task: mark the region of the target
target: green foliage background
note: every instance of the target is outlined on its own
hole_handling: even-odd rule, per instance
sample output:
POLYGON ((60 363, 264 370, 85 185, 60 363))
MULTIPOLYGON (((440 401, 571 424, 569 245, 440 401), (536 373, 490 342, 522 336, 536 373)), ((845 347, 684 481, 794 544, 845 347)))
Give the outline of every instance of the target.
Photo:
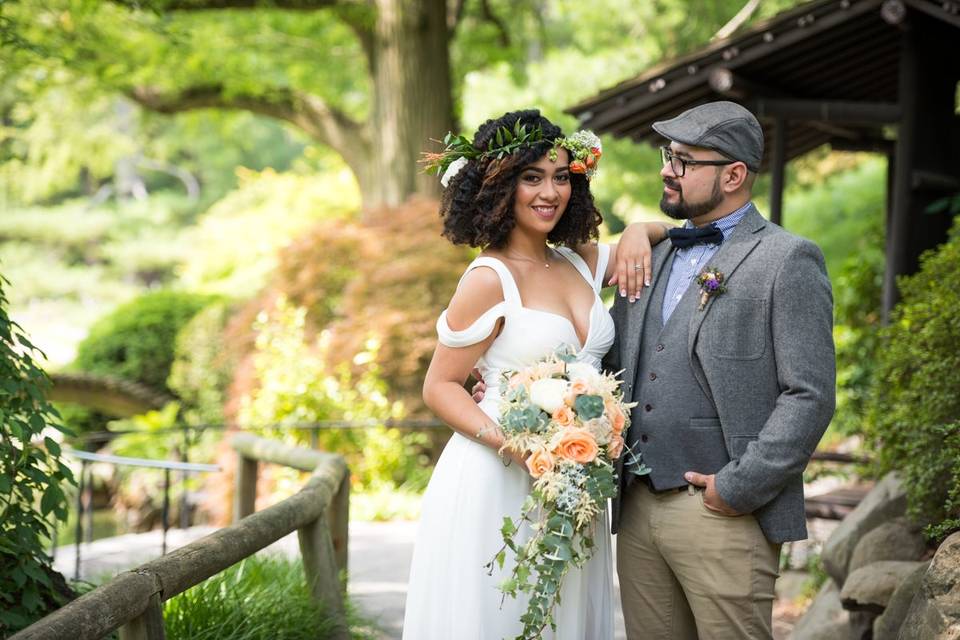
POLYGON ((867 407, 868 419, 866 433, 869 445, 877 459, 880 472, 896 469, 903 471, 911 515, 930 525, 927 533, 937 540, 960 528, 960 393, 960 304, 960 289, 955 285, 960 279, 960 221, 959 217, 955 222, 949 241, 937 249, 926 253, 916 274, 900 279, 903 300, 897 307, 890 325, 881 332, 876 370, 867 407))

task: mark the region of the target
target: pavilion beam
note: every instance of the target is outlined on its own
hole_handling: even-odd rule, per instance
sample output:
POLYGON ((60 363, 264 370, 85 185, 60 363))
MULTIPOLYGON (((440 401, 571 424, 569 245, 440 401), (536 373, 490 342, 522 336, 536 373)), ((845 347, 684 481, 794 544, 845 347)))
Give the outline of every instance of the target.
POLYGON ((770 219, 773 223, 782 226, 783 195, 785 180, 786 153, 787 141, 787 123, 784 118, 780 117, 775 119, 772 156, 770 165, 771 171, 770 204, 770 219))
MULTIPOLYGON (((733 72, 729 68, 719 67, 711 70, 708 77, 708 84, 717 94, 739 102, 748 102, 752 100, 763 99, 795 100, 794 97, 781 90, 760 84, 733 72)), ((825 122, 809 121, 806 125, 834 136, 856 140, 862 137, 857 131, 825 122)))
POLYGON ((878 125, 898 123, 901 119, 901 106, 894 103, 793 99, 772 99, 760 98, 750 101, 747 106, 759 117, 782 117, 793 120, 827 122, 862 125, 878 125))

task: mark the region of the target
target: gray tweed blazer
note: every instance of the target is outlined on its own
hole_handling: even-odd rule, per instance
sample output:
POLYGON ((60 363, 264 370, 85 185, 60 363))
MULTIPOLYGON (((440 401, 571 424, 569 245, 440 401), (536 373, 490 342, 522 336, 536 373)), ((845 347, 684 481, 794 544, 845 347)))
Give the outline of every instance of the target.
MULTIPOLYGON (((832 292, 821 251, 814 243, 789 233, 764 219, 752 205, 749 211, 708 264, 724 274, 727 291, 710 299, 704 310, 695 312, 689 324, 688 351, 692 370, 703 391, 715 404, 731 462, 716 474, 716 487, 721 497, 737 511, 754 514, 767 538, 773 543, 806 538, 802 473, 835 411, 835 357, 832 330, 832 292)), ((651 289, 633 305, 617 295, 611 313, 616 326, 616 339, 603 363, 606 370, 621 372, 626 400, 631 401, 644 321, 651 289)), ((670 242, 663 242, 653 249, 654 278, 669 277, 670 242)), ((613 506, 613 532, 619 527, 620 501, 616 499, 613 506)), ((656 466, 657 460, 645 460, 649 466, 656 466)))

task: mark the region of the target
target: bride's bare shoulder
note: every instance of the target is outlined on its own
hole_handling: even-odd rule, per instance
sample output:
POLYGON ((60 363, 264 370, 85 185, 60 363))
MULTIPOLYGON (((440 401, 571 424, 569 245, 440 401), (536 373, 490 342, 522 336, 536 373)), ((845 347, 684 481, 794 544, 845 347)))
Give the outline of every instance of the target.
POLYGON ((461 330, 467 328, 489 309, 504 300, 500 278, 493 268, 485 266, 476 266, 467 273, 463 278, 447 309, 447 322, 452 330, 461 330))

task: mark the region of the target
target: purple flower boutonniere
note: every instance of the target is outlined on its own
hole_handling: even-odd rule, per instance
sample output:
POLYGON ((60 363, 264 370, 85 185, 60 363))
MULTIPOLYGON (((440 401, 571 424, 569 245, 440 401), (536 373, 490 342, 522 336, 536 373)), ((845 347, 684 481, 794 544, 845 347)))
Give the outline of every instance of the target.
POLYGON ((724 283, 724 274, 714 267, 707 267, 697 276, 696 281, 700 288, 700 294, 698 311, 702 311, 711 297, 715 297, 727 291, 724 283))

